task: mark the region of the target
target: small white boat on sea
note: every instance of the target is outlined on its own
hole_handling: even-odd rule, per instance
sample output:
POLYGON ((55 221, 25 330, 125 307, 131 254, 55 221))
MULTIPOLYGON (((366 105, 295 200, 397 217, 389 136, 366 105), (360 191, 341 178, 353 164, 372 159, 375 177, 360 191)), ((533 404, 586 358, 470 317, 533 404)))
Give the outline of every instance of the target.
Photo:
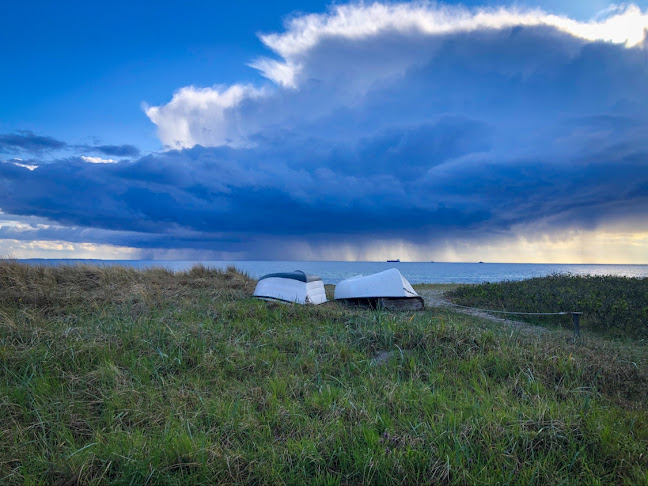
POLYGON ((397 269, 393 268, 388 270, 367 276, 359 275, 341 281, 335 288, 335 300, 340 300, 369 305, 373 307, 382 307, 395 310, 419 310, 424 308, 424 301, 397 269))
POLYGON ((261 299, 270 300, 275 300, 305 304, 320 304, 327 301, 323 282, 320 276, 308 275, 302 271, 297 270, 293 272, 268 274, 260 278, 255 289, 254 296, 261 299))

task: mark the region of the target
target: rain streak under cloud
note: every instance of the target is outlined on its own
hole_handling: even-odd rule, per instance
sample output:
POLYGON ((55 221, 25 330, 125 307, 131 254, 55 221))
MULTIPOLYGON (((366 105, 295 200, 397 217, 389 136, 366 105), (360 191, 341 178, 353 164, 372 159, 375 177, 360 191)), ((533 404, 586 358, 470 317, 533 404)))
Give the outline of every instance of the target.
POLYGON ((57 249, 87 256, 98 250, 126 258, 381 259, 395 255, 405 259, 646 263, 648 244, 648 13, 633 5, 611 10, 588 23, 534 9, 471 8, 428 3, 398 4, 335 5, 322 13, 290 16, 282 32, 260 35, 268 55, 242 61, 262 74, 255 83, 180 87, 166 104, 143 106, 166 150, 144 155, 134 145, 72 144, 26 130, 0 134, 0 234, 6 251, 20 255, 55 254, 57 249))

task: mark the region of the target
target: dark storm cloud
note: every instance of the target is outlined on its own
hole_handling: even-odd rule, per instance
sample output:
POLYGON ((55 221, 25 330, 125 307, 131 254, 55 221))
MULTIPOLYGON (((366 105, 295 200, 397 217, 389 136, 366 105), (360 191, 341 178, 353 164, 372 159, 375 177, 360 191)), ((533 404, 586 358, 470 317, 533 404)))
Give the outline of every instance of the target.
POLYGON ((0 134, 0 153, 26 152, 34 155, 38 155, 44 152, 54 150, 59 150, 67 147, 66 143, 47 136, 43 136, 37 135, 30 131, 20 131, 15 133, 0 134))
POLYGON ((50 136, 37 135, 30 131, 19 131, 14 133, 0 134, 0 153, 11 154, 28 154, 34 157, 42 155, 47 152, 53 152, 72 148, 84 152, 93 152, 111 156, 132 157, 136 157, 140 155, 140 150, 136 147, 132 145, 71 145, 63 141, 58 140, 50 136))
POLYGON ((100 145, 96 146, 90 146, 86 148, 94 151, 99 152, 105 155, 113 156, 134 157, 138 156, 140 154, 140 150, 136 147, 132 145, 100 145))

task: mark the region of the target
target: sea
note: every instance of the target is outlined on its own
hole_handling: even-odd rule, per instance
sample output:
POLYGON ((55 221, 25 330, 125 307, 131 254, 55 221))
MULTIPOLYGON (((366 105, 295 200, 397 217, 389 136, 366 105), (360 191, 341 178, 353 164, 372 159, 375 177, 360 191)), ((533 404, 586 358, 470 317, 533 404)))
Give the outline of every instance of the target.
POLYGON ((368 275, 392 268, 397 268, 406 279, 413 283, 472 283, 495 282, 510 280, 520 280, 556 274, 587 275, 607 275, 644 278, 648 278, 648 265, 569 264, 492 263, 407 262, 358 262, 336 261, 202 261, 138 260, 77 260, 34 259, 21 261, 29 264, 52 265, 73 265, 80 264, 103 265, 120 265, 138 268, 162 267, 175 271, 187 270, 196 265, 201 264, 208 267, 222 269, 232 266, 257 279, 265 274, 301 270, 308 274, 319 275, 326 284, 336 284, 343 279, 357 275, 368 275))

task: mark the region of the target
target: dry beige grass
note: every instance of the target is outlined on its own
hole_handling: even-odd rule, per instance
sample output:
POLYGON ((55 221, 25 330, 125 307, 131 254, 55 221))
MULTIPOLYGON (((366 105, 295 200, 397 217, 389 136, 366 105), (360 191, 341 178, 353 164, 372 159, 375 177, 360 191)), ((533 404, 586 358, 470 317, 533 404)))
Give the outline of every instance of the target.
POLYGON ((0 303, 20 302, 24 306, 33 306, 41 308, 62 306, 87 302, 95 304, 111 302, 118 303, 135 299, 145 301, 183 297, 193 290, 200 289, 213 293, 214 297, 226 294, 243 296, 251 294, 256 282, 248 276, 231 267, 223 271, 198 265, 187 271, 175 272, 162 268, 137 269, 118 265, 108 266, 73 265, 58 266, 28 265, 10 260, 0 261, 0 303))

